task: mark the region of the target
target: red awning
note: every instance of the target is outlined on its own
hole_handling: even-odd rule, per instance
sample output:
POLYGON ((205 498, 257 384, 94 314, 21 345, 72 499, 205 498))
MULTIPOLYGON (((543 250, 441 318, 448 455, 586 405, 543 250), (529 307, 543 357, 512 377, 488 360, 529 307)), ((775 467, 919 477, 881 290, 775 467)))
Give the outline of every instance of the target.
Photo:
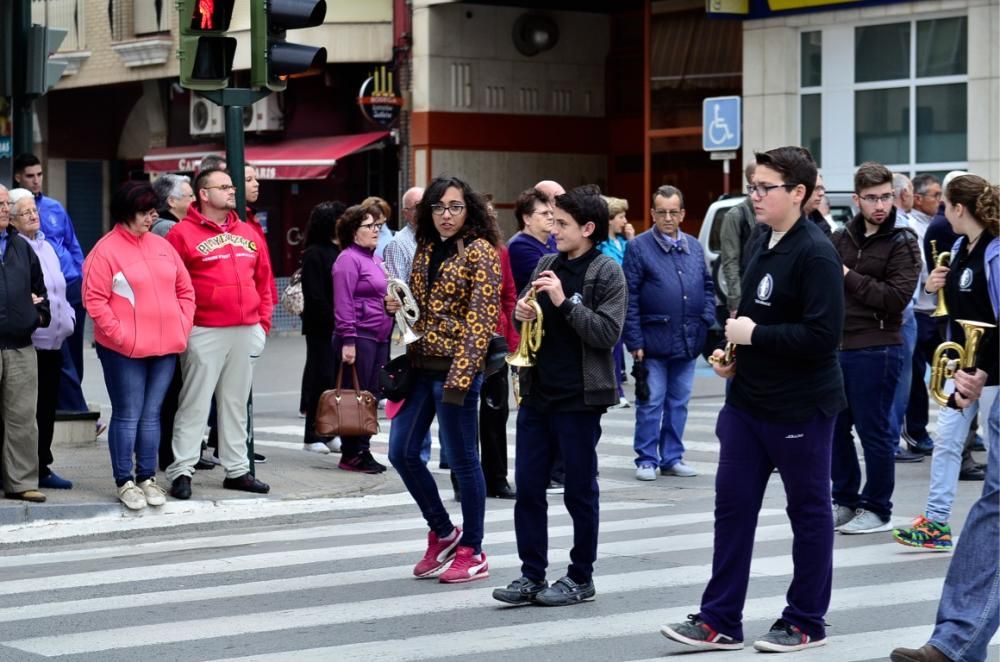
MULTIPOLYGON (((363 150, 389 135, 385 130, 360 134, 340 136, 328 136, 284 141, 272 144, 248 145, 245 150, 245 160, 257 168, 258 178, 262 180, 293 180, 326 179, 338 160, 363 150)), ((148 173, 167 173, 194 172, 203 157, 211 153, 225 154, 224 147, 215 143, 177 147, 155 148, 144 157, 144 170, 148 173)))

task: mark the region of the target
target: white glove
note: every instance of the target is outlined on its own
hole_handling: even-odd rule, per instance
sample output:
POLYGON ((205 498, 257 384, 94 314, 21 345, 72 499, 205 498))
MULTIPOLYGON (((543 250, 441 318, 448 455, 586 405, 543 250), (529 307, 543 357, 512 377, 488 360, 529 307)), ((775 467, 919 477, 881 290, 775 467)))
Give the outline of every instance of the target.
POLYGON ((726 320, 725 335, 727 340, 738 345, 751 345, 752 334, 756 324, 748 317, 743 316, 733 319, 726 320))

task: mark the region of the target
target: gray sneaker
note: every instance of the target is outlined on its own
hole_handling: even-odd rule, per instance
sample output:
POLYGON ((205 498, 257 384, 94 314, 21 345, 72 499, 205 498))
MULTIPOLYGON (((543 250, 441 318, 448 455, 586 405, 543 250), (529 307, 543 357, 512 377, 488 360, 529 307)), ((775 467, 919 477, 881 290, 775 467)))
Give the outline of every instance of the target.
POLYGON ((539 592, 534 599, 535 603, 546 606, 565 606, 586 601, 593 600, 596 594, 595 586, 592 580, 580 585, 566 575, 545 589, 539 592))
POLYGON ((743 642, 718 632, 706 623, 696 614, 690 614, 686 622, 661 626, 661 634, 671 640, 701 649, 712 650, 738 650, 743 648, 743 642))
POLYGON ((667 476, 688 477, 693 477, 698 475, 697 471, 691 467, 687 465, 682 461, 679 461, 669 468, 661 469, 661 475, 667 476))
POLYGON ((855 511, 849 507, 835 504, 834 503, 833 508, 834 530, 839 530, 839 528, 851 521, 855 516, 855 511))
POLYGON ((766 652, 792 652, 814 647, 822 646, 827 643, 825 638, 817 640, 813 639, 798 628, 782 619, 778 619, 767 633, 754 642, 754 648, 759 651, 766 652))
POLYGON ((839 528, 840 533, 852 535, 855 534, 864 534, 889 531, 893 528, 890 520, 883 521, 876 513, 863 509, 858 509, 854 517, 848 522, 839 528))

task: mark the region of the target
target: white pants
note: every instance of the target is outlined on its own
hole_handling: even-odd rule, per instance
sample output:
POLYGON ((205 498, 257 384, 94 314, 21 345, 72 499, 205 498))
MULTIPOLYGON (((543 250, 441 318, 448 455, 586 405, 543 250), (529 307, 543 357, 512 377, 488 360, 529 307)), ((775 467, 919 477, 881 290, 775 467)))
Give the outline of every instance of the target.
POLYGON ((252 357, 257 358, 264 349, 266 336, 261 326, 208 327, 193 326, 186 349, 180 356, 182 383, 172 442, 174 461, 167 469, 167 477, 171 482, 181 475, 192 476, 200 454, 202 438, 213 394, 216 398, 219 457, 227 478, 236 478, 250 472, 246 446, 247 430, 247 404, 252 382, 252 357))

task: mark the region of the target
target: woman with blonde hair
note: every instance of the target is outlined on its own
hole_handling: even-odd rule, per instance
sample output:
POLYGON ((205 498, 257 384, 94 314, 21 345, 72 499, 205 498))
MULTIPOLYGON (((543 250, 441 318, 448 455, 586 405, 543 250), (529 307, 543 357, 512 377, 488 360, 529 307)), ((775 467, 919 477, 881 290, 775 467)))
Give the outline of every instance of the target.
MULTIPOLYGON (((622 266, 626 249, 627 242, 635 237, 635 228, 627 221, 628 201, 624 199, 614 197, 602 196, 607 204, 609 212, 609 227, 608 238, 599 244, 598 248, 602 253, 615 260, 618 265, 622 266)), ((622 385, 625 379, 624 340, 621 336, 613 351, 617 389, 619 400, 618 407, 629 407, 629 402, 625 397, 622 385)))

